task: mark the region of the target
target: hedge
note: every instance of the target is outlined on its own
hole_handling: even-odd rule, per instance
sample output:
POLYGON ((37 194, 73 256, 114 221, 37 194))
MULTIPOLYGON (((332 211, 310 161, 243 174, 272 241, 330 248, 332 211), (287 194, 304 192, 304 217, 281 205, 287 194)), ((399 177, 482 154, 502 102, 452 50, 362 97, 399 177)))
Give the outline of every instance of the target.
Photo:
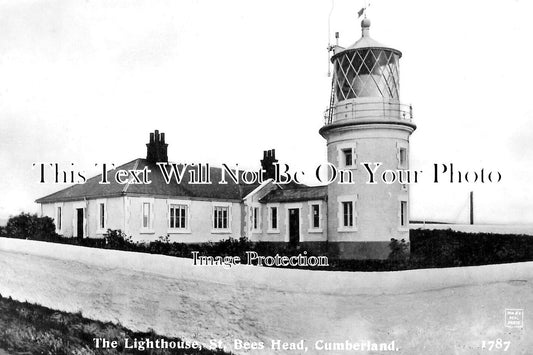
POLYGON ((433 267, 466 266, 529 261, 533 261, 533 236, 510 234, 476 233, 470 233, 454 231, 450 229, 444 230, 426 230, 419 229, 410 231, 411 254, 410 259, 419 263, 433 267))
MULTIPOLYGON (((533 237, 525 235, 456 232, 452 230, 418 230, 410 230, 410 242, 391 239, 389 246, 391 250, 388 260, 339 260, 329 255, 329 267, 307 267, 314 270, 363 271, 391 271, 424 268, 468 266, 529 261, 533 261, 533 237)), ((238 239, 230 238, 218 242, 196 243, 183 243, 171 242, 168 236, 161 237, 155 241, 144 243, 135 242, 120 230, 108 230, 104 238, 73 238, 63 237, 55 233, 55 228, 52 218, 22 213, 20 216, 11 217, 5 227, 0 227, 0 237, 29 239, 99 248, 139 252, 191 258, 191 251, 198 251, 200 255, 221 256, 240 256, 242 260, 246 259, 246 251, 255 251, 261 255, 297 255, 305 250, 277 243, 253 242, 244 237, 238 239)), ((307 256, 314 255, 309 250, 307 256)))

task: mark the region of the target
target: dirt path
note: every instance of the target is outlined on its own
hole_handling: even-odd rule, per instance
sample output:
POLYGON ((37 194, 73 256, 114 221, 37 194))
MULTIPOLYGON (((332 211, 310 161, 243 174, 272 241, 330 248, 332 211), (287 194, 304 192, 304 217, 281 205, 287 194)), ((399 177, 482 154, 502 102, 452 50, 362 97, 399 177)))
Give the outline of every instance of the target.
POLYGON ((528 327, 533 325, 533 280, 526 280, 446 289, 408 294, 373 296, 343 296, 273 291, 248 287, 232 287, 204 281, 195 281, 165 277, 118 268, 107 269, 75 262, 0 251, 0 294, 71 312, 81 311, 85 317, 106 321, 120 321, 124 326, 136 330, 154 329, 158 333, 206 342, 212 339, 222 339, 227 348, 231 350, 235 339, 264 342, 269 348, 271 339, 296 342, 303 339, 309 348, 308 353, 320 353, 312 349, 317 340, 334 341, 353 341, 394 342, 402 354, 487 354, 480 349, 482 341, 511 340, 511 345, 506 354, 527 354, 527 349, 533 349, 533 339, 528 327), (525 308, 525 329, 513 329, 504 327, 504 308, 525 308))

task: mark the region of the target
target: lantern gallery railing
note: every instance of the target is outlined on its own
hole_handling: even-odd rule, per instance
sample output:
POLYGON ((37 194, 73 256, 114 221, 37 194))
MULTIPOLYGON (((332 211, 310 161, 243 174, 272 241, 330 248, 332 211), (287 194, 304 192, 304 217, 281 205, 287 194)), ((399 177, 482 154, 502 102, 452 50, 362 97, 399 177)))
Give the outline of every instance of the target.
POLYGON ((377 100, 375 101, 355 102, 346 100, 346 102, 340 102, 331 107, 324 112, 324 124, 327 125, 342 120, 365 119, 387 119, 412 121, 413 117, 412 106, 395 102, 377 100))

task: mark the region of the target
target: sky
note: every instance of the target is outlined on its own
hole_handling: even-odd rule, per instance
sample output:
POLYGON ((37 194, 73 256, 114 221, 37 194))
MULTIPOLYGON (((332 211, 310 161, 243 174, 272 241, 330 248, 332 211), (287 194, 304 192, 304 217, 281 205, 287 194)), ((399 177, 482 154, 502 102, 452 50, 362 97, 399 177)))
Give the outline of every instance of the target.
MULTIPOLYGON (((331 80, 328 76, 327 38, 340 31, 339 45, 348 46, 360 38, 360 21, 356 16, 364 1, 247 1, 184 0, 180 1, 105 0, 32 1, 0 1, 0 219, 23 212, 38 212, 36 199, 67 186, 39 183, 39 170, 32 168, 32 163, 57 162, 66 169, 73 167, 91 176, 99 172, 94 164, 111 163, 119 165, 145 155, 149 133, 157 129, 166 133, 169 159, 176 162, 202 162, 234 164, 250 169, 258 169, 263 150, 276 148, 276 157, 296 170, 312 171, 327 158, 325 140, 318 134, 329 99, 331 80)), ((411 137, 411 169, 427 171, 428 177, 411 186, 411 219, 468 222, 468 191, 474 191, 476 220, 481 223, 533 223, 533 163, 533 124, 533 108, 530 97, 533 74, 531 41, 533 2, 508 0, 434 1, 373 0, 368 10, 371 37, 404 53, 400 63, 401 101, 413 105, 414 121, 418 127, 411 137), (433 164, 453 164, 458 171, 499 171, 503 177, 501 183, 433 183, 430 174, 433 164)))

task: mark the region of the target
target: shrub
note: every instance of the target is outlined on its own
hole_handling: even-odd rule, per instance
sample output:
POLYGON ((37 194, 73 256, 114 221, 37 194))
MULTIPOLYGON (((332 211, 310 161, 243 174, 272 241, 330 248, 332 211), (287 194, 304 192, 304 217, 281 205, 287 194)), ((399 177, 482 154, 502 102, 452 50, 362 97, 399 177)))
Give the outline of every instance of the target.
POLYGON ((404 240, 406 239, 402 239, 399 241, 396 239, 392 238, 389 247, 391 251, 388 257, 388 260, 397 261, 405 261, 409 259, 409 243, 404 240))
POLYGON ((230 237, 230 238, 216 242, 205 243, 204 247, 199 250, 201 255, 203 253, 207 255, 234 256, 240 256, 241 260, 244 260, 246 257, 246 251, 254 250, 254 244, 245 237, 241 237, 238 239, 230 237))
POLYGON ((132 238, 127 236, 125 233, 120 230, 114 230, 108 229, 104 237, 105 244, 105 248, 111 249, 126 250, 135 250, 135 244, 132 240, 132 238))
POLYGON ((28 239, 51 241, 57 240, 58 236, 55 231, 55 225, 53 221, 50 217, 38 217, 36 214, 22 213, 19 216, 10 217, 4 229, 3 234, 7 237, 11 238, 28 239))

